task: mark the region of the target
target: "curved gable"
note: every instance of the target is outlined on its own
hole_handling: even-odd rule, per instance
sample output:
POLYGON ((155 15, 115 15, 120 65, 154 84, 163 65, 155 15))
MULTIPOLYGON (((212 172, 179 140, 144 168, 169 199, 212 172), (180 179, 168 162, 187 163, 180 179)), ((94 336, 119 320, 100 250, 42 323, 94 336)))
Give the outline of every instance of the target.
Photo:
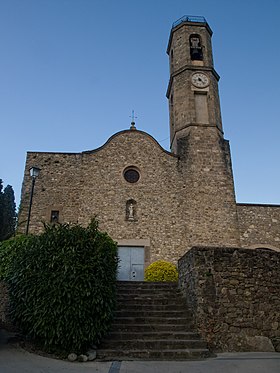
POLYGON ((86 151, 83 151, 82 154, 90 154, 98 152, 104 149, 115 139, 120 136, 127 135, 132 135, 133 133, 133 137, 136 134, 143 137, 147 138, 153 142, 162 152, 167 154, 173 157, 178 158, 178 156, 164 149, 154 137, 147 133, 143 131, 134 129, 132 130, 128 129, 130 130, 123 130, 118 132, 113 135, 101 146, 95 149, 86 151))

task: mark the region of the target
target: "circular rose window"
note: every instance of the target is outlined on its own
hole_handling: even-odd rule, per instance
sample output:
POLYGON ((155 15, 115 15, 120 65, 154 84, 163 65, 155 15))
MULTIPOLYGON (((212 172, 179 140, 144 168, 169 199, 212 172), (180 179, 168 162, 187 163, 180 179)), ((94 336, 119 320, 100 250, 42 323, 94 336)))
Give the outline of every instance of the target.
POLYGON ((140 176, 139 172, 135 169, 133 168, 129 168, 124 171, 124 177, 127 182, 131 183, 135 183, 139 180, 140 176))

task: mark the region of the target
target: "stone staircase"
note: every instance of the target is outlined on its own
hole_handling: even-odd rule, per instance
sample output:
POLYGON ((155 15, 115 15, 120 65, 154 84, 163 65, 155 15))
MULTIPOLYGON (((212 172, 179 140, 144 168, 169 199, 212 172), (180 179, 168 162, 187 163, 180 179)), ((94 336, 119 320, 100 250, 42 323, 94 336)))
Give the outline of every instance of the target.
POLYGON ((123 282, 118 282, 117 299, 117 310, 110 334, 102 342, 97 352, 97 357, 102 360, 130 360, 141 359, 145 360, 149 359, 172 360, 199 359, 212 356, 206 344, 195 330, 190 312, 187 308, 176 283, 123 282))

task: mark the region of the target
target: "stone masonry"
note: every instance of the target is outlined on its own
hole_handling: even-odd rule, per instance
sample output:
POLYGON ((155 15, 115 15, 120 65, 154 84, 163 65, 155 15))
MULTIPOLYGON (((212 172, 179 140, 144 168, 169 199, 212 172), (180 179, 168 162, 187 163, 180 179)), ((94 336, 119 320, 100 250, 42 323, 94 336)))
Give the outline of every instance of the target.
POLYGON ((19 218, 19 230, 24 232, 27 219, 31 184, 29 170, 33 165, 42 169, 36 182, 30 224, 30 232, 37 233, 42 231, 44 222, 50 222, 52 211, 59 212, 59 222, 72 222, 87 225, 92 217, 97 216, 101 229, 106 231, 115 240, 125 246, 145 247, 145 266, 158 259, 164 259, 176 263, 179 258, 193 246, 210 246, 256 248, 270 248, 280 251, 280 206, 254 205, 236 204, 229 143, 223 136, 218 87, 219 76, 214 69, 211 40, 212 32, 205 19, 199 17, 194 20, 186 17, 172 27, 167 50, 170 62, 170 76, 167 93, 170 112, 170 140, 171 152, 166 151, 147 133, 133 128, 116 133, 99 149, 77 153, 27 152, 19 218), (140 174, 139 180, 132 183, 125 180, 124 173, 129 167, 140 174), (197 59, 192 53, 194 46, 193 37, 201 50, 201 56, 197 59), (128 219, 128 206, 132 206, 133 219, 128 219))
POLYGON ((280 205, 245 204, 237 204, 237 208, 239 224, 240 236, 242 246, 254 249, 257 248, 269 248, 280 252, 280 205))
POLYGON ((239 241, 236 213, 231 175, 231 168, 227 142, 217 137, 215 147, 208 153, 207 148, 212 141, 211 137, 216 135, 210 131, 206 142, 203 136, 199 137, 190 135, 186 147, 187 156, 179 157, 163 150, 153 138, 139 130, 127 130, 115 135, 102 147, 95 151, 76 154, 42 153, 28 152, 22 195, 20 226, 24 227, 28 209, 30 187, 29 168, 35 164, 42 169, 36 184, 33 201, 30 231, 38 233, 43 230, 43 222, 49 222, 51 210, 59 210, 61 222, 76 222, 86 225, 94 215, 100 220, 100 228, 107 231, 116 241, 127 239, 146 239, 150 241, 150 248, 148 254, 150 262, 163 258, 175 262, 194 244, 202 244, 237 245, 239 241), (123 170, 132 165, 138 168, 141 177, 138 183, 130 184, 123 178, 123 170), (133 221, 126 220, 126 202, 131 199, 136 200, 137 219, 133 221), (201 153, 196 157, 195 148, 200 143, 201 153), (224 185, 216 194, 216 184, 224 185), (195 170, 201 168, 200 174, 195 170))
POLYGON ((41 173, 36 183, 30 229, 34 232, 39 232, 43 230, 42 221, 50 221, 50 212, 57 209, 61 212, 60 219, 65 222, 76 222, 87 225, 92 217, 97 216, 101 229, 105 230, 117 241, 124 239, 148 239, 153 250, 149 253, 152 261, 160 258, 164 255, 168 260, 174 261, 186 245, 180 233, 184 228, 182 212, 180 208, 181 199, 176 198, 183 187, 183 180, 178 165, 178 157, 163 150, 152 137, 140 131, 134 130, 128 130, 116 134, 102 147, 98 150, 74 154, 28 153, 22 196, 22 221, 26 217, 30 184, 27 170, 35 163, 41 168, 41 173), (129 166, 136 166, 140 173, 140 180, 133 184, 127 182, 123 176, 123 171, 129 166), (133 222, 126 219, 126 202, 132 199, 136 202, 137 216, 133 222))
POLYGON ((280 351, 280 253, 275 251, 262 249, 254 250, 235 248, 214 248, 194 247, 179 260, 179 284, 185 295, 188 305, 196 316, 196 324, 203 338, 206 338, 211 347, 218 351, 275 351, 280 351))

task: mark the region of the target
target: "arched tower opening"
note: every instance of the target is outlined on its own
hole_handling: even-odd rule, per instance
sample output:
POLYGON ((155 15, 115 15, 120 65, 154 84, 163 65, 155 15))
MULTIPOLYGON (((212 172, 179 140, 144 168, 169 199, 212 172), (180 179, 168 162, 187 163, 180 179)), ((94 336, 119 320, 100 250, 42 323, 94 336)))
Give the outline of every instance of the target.
POLYGON ((196 34, 192 34, 189 38, 190 52, 191 60, 194 60, 203 61, 203 50, 202 46, 201 39, 200 35, 196 34))

